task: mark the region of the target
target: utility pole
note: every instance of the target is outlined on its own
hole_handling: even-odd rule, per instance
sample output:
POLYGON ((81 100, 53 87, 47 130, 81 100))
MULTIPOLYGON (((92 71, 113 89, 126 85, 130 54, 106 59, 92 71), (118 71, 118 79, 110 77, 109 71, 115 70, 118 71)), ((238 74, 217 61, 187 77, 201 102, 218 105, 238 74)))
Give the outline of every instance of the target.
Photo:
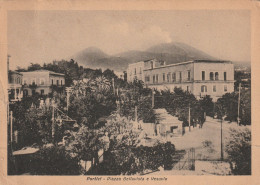
POLYGON ((10 111, 10 135, 11 145, 13 141, 13 111, 10 111))
POLYGON ((222 123, 223 125, 222 120, 222 114, 221 116, 221 159, 223 162, 223 132, 222 123))
POLYGON ((154 89, 152 87, 152 108, 154 108, 154 89))
POLYGON ((220 115, 221 127, 221 134, 220 132, 221 136, 220 134, 221 144, 221 159, 223 162, 223 113, 222 106, 220 105, 218 105, 218 110, 220 115))
POLYGON ((190 102, 189 105, 189 119, 188 117, 189 121, 189 131, 191 131, 191 122, 190 109, 190 102))
POLYGON ((239 90, 238 103, 238 112, 237 123, 239 127, 240 121, 240 95, 241 83, 239 83, 239 90))
POLYGON ((52 102, 52 139, 54 144, 55 140, 54 137, 55 135, 55 116, 54 118, 55 114, 54 116, 55 113, 54 100, 52 102))
POLYGON ((115 95, 115 87, 114 78, 112 78, 112 82, 113 92, 115 95))
POLYGON ((137 115, 137 106, 135 106, 135 122, 137 123, 138 120, 137 115))
POLYGON ((11 140, 10 144, 11 152, 11 156, 13 153, 13 139, 12 134, 13 136, 12 132, 13 134, 13 111, 10 111, 10 142, 11 140))
POLYGON ((70 94, 72 90, 71 87, 66 87, 67 99, 67 121, 68 119, 69 110, 70 100, 69 102, 70 98, 70 94))

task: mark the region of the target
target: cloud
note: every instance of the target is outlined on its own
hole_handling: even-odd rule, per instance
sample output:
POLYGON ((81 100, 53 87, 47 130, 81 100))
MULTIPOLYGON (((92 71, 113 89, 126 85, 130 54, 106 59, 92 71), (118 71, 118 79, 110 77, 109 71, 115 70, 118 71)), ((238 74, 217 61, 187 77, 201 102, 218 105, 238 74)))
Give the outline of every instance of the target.
POLYGON ((98 47, 102 47, 106 52, 111 53, 117 53, 122 52, 128 50, 144 50, 153 45, 163 43, 167 43, 172 42, 171 35, 170 37, 170 32, 168 32, 159 27, 154 25, 144 26, 131 25, 131 24, 124 22, 120 22, 122 23, 118 23, 107 25, 107 27, 103 27, 102 32, 103 45, 98 47))

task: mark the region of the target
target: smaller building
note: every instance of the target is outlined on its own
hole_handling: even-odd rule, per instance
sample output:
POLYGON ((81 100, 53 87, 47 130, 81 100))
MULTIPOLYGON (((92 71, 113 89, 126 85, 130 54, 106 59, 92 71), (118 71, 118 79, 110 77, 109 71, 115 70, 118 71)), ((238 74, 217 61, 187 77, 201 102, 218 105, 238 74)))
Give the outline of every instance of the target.
POLYGON ((58 88, 66 86, 65 85, 65 75, 60 73, 56 73, 51 71, 45 70, 35 70, 37 71, 21 72, 21 73, 23 76, 23 83, 22 81, 23 87, 23 92, 24 96, 29 96, 33 95, 37 93, 41 95, 47 95, 52 92, 53 87, 54 88, 58 88))
POLYGON ((9 99, 11 101, 16 101, 21 100, 22 96, 23 98, 22 83, 22 78, 23 78, 22 74, 16 71, 8 71, 8 83, 9 99))

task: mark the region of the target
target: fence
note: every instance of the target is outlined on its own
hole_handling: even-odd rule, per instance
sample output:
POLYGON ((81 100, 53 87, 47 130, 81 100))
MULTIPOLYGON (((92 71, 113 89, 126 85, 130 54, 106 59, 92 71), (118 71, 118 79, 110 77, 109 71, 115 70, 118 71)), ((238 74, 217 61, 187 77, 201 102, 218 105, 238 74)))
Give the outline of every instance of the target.
POLYGON ((173 161, 173 166, 174 164, 173 168, 176 170, 193 170, 194 172, 195 168, 195 148, 191 148, 189 149, 184 151, 180 151, 180 152, 176 154, 175 159, 173 161))

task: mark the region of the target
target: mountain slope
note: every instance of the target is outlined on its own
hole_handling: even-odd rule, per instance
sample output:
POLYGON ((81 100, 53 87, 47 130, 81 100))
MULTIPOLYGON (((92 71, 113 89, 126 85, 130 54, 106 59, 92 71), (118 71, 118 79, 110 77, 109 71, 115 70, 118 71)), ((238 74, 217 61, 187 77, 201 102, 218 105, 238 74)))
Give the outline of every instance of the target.
POLYGON ((188 45, 181 43, 167 43, 163 44, 156 45, 151 47, 145 51, 132 50, 120 53, 113 56, 108 55, 99 49, 94 47, 88 48, 72 56, 73 59, 86 67, 95 68, 107 69, 108 68, 112 69, 116 71, 123 71, 127 69, 128 64, 144 60, 152 59, 154 58, 166 61, 166 64, 170 64, 182 62, 190 60, 200 59, 204 59, 212 60, 217 59, 207 54, 188 45))

